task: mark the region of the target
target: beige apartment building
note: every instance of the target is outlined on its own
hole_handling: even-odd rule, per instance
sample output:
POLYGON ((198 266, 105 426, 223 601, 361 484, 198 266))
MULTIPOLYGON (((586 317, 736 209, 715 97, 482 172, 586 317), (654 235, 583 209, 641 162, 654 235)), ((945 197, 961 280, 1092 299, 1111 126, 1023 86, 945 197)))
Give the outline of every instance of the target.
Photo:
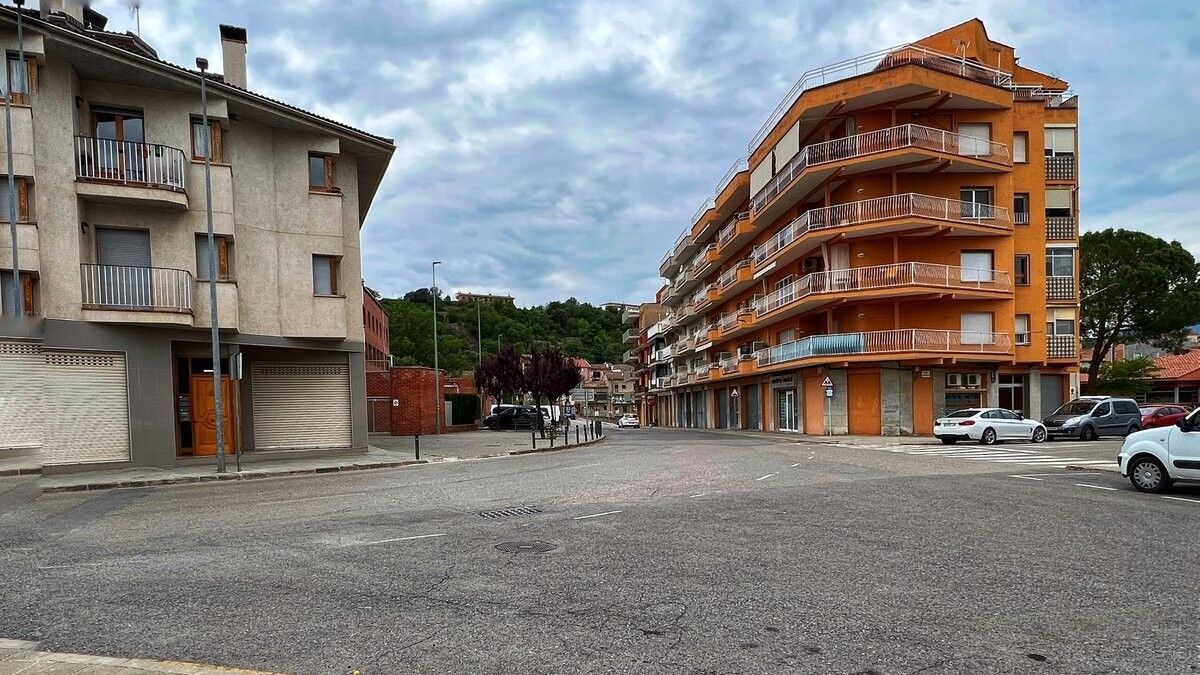
POLYGON ((19 291, 26 302, 26 316, 12 316, 12 302, 5 302, 0 324, 0 453, 38 453, 48 471, 103 467, 183 465, 212 462, 216 432, 211 352, 204 156, 210 155, 221 354, 228 451, 241 450, 246 458, 361 449, 367 446, 360 229, 395 148, 391 141, 252 92, 246 82, 246 29, 220 26, 224 73, 207 79, 209 128, 203 126, 198 72, 163 61, 141 37, 104 30, 105 18, 74 0, 43 0, 41 9, 23 11, 25 65, 17 60, 16 9, 0 7, 0 31, 16 100, 12 113, 12 146, 21 208, 17 230, 21 288, 12 289, 12 247, 7 222, 0 229, 0 268, 6 300, 19 291))

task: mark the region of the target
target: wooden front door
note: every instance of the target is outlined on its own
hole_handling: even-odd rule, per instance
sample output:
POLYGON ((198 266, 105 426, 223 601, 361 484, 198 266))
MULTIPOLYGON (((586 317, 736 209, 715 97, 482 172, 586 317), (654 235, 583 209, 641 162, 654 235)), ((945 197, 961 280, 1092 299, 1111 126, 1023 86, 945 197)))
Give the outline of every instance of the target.
MULTIPOLYGON (((190 379, 190 391, 193 437, 193 455, 198 456, 212 456, 216 454, 216 412, 213 379, 210 375, 193 375, 190 379)), ((233 395, 233 386, 228 376, 222 376, 222 394, 224 414, 224 435, 227 455, 236 452, 237 442, 235 434, 233 395)))

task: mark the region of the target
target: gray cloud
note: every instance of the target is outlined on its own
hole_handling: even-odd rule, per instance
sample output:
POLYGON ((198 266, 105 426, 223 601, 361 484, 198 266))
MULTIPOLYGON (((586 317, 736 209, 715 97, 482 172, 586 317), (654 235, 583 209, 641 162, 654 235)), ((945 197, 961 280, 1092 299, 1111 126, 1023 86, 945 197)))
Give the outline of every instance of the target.
MULTIPOLYGON (((619 2, 612 0, 569 2, 409 1, 184 2, 144 0, 142 35, 169 60, 187 65, 199 54, 218 64, 217 23, 248 26, 250 87, 398 140, 396 157, 363 230, 364 271, 370 284, 393 295, 428 283, 429 260, 443 259, 443 287, 512 292, 523 305, 571 295, 591 301, 642 301, 653 296, 658 261, 784 92, 808 68, 911 40, 974 16, 984 19, 993 38, 1016 46, 1023 65, 1064 76, 1081 95, 1082 218, 1085 229, 1129 225, 1200 248, 1195 204, 1200 203, 1200 115, 1200 18, 1193 2, 1123 3, 934 0, 929 2, 619 2)), ((96 2, 118 31, 132 24, 117 0, 96 2)))

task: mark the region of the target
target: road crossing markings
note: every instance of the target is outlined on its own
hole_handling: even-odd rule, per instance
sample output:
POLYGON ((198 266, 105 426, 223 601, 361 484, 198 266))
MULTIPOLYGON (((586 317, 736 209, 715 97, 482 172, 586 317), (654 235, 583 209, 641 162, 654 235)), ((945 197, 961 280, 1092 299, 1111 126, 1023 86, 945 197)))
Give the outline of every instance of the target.
POLYGON ((1076 486, 1094 489, 1112 491, 1117 491, 1117 488, 1087 484, 1081 484, 1077 483, 1076 486))
POLYGON ((593 514, 582 516, 574 517, 573 520, 581 520, 594 518, 616 514, 624 512, 622 510, 615 510, 593 514))

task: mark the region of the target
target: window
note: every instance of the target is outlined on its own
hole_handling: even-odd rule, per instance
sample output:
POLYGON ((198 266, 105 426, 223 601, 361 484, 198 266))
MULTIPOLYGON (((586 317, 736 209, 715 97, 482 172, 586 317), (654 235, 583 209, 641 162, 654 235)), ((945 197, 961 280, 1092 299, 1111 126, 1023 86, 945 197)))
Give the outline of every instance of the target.
POLYGON ((1018 314, 1015 318, 1015 340, 1017 345, 1031 345, 1031 340, 1030 328, 1031 320, 1031 316, 1027 314, 1018 314))
POLYGON ((1069 189, 1048 189, 1046 192, 1046 203, 1045 214, 1047 218, 1056 217, 1070 217, 1072 214, 1072 191, 1069 189))
POLYGON ((1132 401, 1119 400, 1113 403, 1114 410, 1119 414, 1140 414, 1137 405, 1132 401))
POLYGON ((338 273, 340 258, 335 256, 321 255, 313 255, 313 281, 314 295, 323 296, 338 296, 338 273))
POLYGON ((1045 129, 1045 156, 1049 157, 1060 156, 1070 156, 1075 154, 1075 135, 1076 131, 1074 127, 1064 128, 1049 127, 1045 129))
POLYGON ((1050 336, 1071 336, 1075 335, 1075 323, 1074 319, 1068 318, 1055 318, 1047 322, 1047 334, 1050 336))
POLYGON ((985 156, 990 155, 990 138, 991 128, 990 124, 959 124, 957 132, 960 136, 960 154, 974 156, 985 156))
POLYGON ((310 190, 314 191, 335 193, 339 191, 335 184, 335 159, 333 155, 313 153, 309 155, 309 184, 310 190))
POLYGON ((1074 249, 1070 248, 1051 248, 1046 250, 1046 276, 1051 277, 1074 277, 1074 249))
POLYGON ((994 280, 994 255, 992 250, 962 250, 960 254, 960 276, 962 281, 979 282, 990 282, 994 280))
POLYGON ((1028 147, 1028 132, 1015 132, 1014 134, 1012 151, 1014 163, 1028 163, 1027 151, 1028 147))
POLYGON ((1111 407, 1109 403, 1102 403, 1093 410, 1091 414, 1094 417, 1099 417, 1108 416, 1111 412, 1111 407))
POLYGON ((1016 254, 1014 261, 1014 283, 1019 286, 1027 286, 1031 284, 1030 275, 1030 271, 1031 263, 1029 254, 1016 254))
POLYGON ((983 312, 963 312, 960 319, 961 335, 961 343, 965 345, 974 345, 993 344, 994 340, 992 331, 993 317, 991 313, 983 312))
POLYGON ((1015 224, 1029 224, 1030 202, 1028 193, 1014 193, 1014 205, 1013 209, 1014 217, 1015 224))
POLYGON ((13 99, 14 103, 23 105, 28 103, 28 96, 32 91, 36 91, 36 81, 37 70, 35 57, 27 55, 26 60, 23 64, 16 53, 8 53, 7 58, 6 80, 0 84, 0 89, 11 84, 13 99))
POLYGON ((965 187, 960 189, 961 211, 961 217, 965 219, 971 219, 994 218, 992 191, 991 187, 965 187))
POLYGON ((192 159, 203 160, 206 156, 214 163, 223 163, 222 131, 219 122, 209 119, 209 128, 205 128, 202 118, 193 118, 191 123, 192 135, 192 159))
POLYGON ((31 274, 27 272, 19 272, 19 284, 13 277, 11 269, 5 270, 0 269, 0 315, 14 315, 18 293, 21 299, 25 315, 35 315, 34 280, 31 274))
MULTIPOLYGON (((18 222, 27 222, 31 220, 30 207, 31 202, 30 193, 31 185, 27 178, 19 177, 14 179, 17 195, 17 216, 18 222)), ((9 223, 9 204, 10 194, 6 178, 0 176, 0 222, 9 223)))
MULTIPOLYGON (((232 266, 232 257, 233 242, 230 237, 223 235, 215 235, 213 243, 216 251, 216 263, 217 281, 229 281, 233 279, 232 266)), ((209 277, 209 248, 207 235, 197 234, 195 239, 196 243, 196 251, 197 268, 196 280, 207 281, 209 277)))

